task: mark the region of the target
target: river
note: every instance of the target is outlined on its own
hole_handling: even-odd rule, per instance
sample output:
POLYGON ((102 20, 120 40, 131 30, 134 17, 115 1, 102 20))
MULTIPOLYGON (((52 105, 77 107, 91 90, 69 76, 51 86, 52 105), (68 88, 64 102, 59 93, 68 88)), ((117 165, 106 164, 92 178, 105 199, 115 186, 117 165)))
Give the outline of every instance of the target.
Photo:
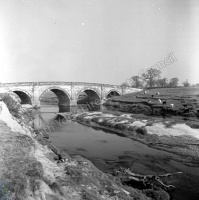
POLYGON ((128 138, 122 137, 112 133, 105 132, 101 130, 97 130, 77 123, 72 121, 56 121, 55 118, 59 108, 55 106, 42 106, 39 112, 35 114, 34 126, 38 129, 46 129, 50 134, 50 141, 62 150, 71 155, 78 154, 90 160, 102 171, 107 172, 115 168, 122 167, 130 168, 134 173, 147 174, 162 174, 172 172, 182 171, 185 174, 169 180, 168 184, 174 184, 177 188, 172 194, 174 200, 199 200, 199 194, 197 188, 199 187, 198 178, 196 179, 193 177, 199 177, 199 169, 194 167, 190 167, 184 164, 179 156, 159 150, 151 148, 143 144, 128 138), (194 184, 196 188, 192 188, 194 184))

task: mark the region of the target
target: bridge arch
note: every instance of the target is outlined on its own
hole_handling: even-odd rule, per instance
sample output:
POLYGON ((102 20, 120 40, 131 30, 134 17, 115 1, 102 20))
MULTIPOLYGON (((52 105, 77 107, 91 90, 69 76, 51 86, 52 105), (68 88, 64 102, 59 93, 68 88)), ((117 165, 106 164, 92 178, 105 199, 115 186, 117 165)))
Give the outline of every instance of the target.
POLYGON ((99 92, 95 89, 91 88, 85 88, 81 90, 77 95, 77 105, 79 109, 81 109, 89 111, 99 111, 100 109, 101 100, 99 92), (80 96, 83 94, 85 94, 85 96, 80 96))
POLYGON ((26 91, 21 89, 16 89, 12 90, 9 92, 14 93, 20 98, 21 102, 19 103, 24 104, 28 104, 32 105, 32 98, 30 94, 26 91))
POLYGON ((116 96, 120 96, 122 94, 117 90, 113 89, 109 91, 108 91, 106 95, 105 96, 106 99, 111 98, 116 96))
POLYGON ((58 102, 59 112, 69 112, 70 110, 70 97, 69 93, 65 90, 59 87, 53 87, 55 86, 47 88, 45 91, 43 91, 39 98, 40 102, 42 98, 46 92, 50 91, 54 93, 57 97, 58 98, 58 102))

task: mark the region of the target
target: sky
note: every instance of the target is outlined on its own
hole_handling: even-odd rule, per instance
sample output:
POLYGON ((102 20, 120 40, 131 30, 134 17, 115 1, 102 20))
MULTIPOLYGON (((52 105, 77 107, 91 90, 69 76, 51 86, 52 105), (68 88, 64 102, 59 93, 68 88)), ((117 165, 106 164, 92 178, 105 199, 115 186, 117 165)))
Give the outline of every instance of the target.
POLYGON ((139 75, 140 71, 149 68, 166 59, 171 52, 176 60, 161 69, 161 76, 169 78, 178 77, 181 83, 188 79, 191 84, 199 83, 199 0, 0 0, 0 82, 28 82, 51 81, 84 82, 111 84, 121 84, 129 79, 133 76, 139 75))

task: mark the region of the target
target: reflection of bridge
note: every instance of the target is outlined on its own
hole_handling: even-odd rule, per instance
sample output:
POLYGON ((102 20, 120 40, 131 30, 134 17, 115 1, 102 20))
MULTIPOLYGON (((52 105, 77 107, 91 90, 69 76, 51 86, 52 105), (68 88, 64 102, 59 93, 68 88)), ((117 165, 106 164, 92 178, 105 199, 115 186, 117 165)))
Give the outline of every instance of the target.
POLYGON ((115 96, 135 92, 137 91, 137 89, 105 84, 90 83, 74 82, 21 82, 17 83, 4 83, 0 84, 0 93, 13 92, 17 94, 21 100, 21 104, 27 104, 40 105, 40 101, 45 92, 50 91, 54 92, 57 97, 59 101, 58 106, 59 104, 59 112, 64 112, 69 111, 70 106, 77 105, 77 101, 80 93, 85 92, 89 99, 89 102, 101 103, 103 99, 106 99, 115 96))

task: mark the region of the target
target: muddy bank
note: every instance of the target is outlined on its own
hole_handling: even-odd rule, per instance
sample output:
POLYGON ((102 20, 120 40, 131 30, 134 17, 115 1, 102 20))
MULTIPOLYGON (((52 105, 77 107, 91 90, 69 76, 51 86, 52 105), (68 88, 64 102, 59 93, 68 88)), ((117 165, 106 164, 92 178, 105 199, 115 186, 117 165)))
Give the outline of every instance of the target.
POLYGON ((153 118, 147 119, 147 117, 128 114, 118 114, 117 116, 112 114, 105 114, 98 112, 93 113, 86 113, 77 115, 75 120, 80 123, 91 127, 101 129, 105 131, 112 132, 121 136, 127 137, 145 144, 153 148, 162 150, 173 153, 179 155, 184 158, 183 163, 186 159, 186 165, 198 167, 199 155, 199 129, 195 129, 191 128, 183 123, 181 123, 171 120, 167 119, 166 121, 159 118, 153 118))
POLYGON ((174 199, 194 199, 192 200, 198 199, 199 195, 197 190, 199 183, 199 164, 198 160, 199 140, 198 142, 199 133, 198 129, 193 129, 183 123, 180 123, 171 119, 151 118, 141 115, 125 114, 117 112, 115 115, 111 113, 105 113, 96 112, 92 113, 85 113, 80 115, 76 115, 76 120, 80 123, 87 126, 92 127, 95 129, 101 129, 109 134, 111 133, 130 138, 147 145, 151 148, 157 149, 163 151, 160 156, 148 156, 143 153, 142 155, 132 154, 132 152, 127 152, 119 157, 115 160, 105 160, 100 164, 97 160, 93 162, 102 168, 111 168, 110 171, 118 167, 118 165, 132 169, 135 173, 148 174, 159 174, 178 171, 179 169, 183 171, 184 175, 173 180, 177 188, 172 194, 174 199), (167 152, 169 152, 169 156, 167 152))

